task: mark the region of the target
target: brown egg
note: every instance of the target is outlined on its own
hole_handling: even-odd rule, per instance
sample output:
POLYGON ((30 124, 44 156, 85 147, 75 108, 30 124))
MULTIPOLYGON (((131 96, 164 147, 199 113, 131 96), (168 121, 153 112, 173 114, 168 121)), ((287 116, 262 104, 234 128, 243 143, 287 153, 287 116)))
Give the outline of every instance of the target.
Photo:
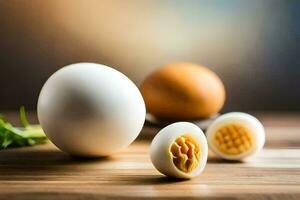
POLYGON ((225 98, 225 91, 224 86, 221 80, 214 72, 207 68, 196 64, 182 62, 180 63, 169 64, 162 67, 148 76, 141 85, 140 89, 145 101, 147 111, 156 117, 161 118, 177 120, 188 120, 208 117, 220 111, 224 104, 225 98))

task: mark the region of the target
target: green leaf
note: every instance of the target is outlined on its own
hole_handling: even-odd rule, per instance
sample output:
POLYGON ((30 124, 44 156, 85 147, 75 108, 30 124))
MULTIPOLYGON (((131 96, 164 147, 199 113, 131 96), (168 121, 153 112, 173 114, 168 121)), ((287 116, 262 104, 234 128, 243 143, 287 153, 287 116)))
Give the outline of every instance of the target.
POLYGON ((0 117, 0 149, 2 149, 10 147, 16 147, 29 146, 37 144, 42 144, 47 142, 48 140, 42 129, 40 125, 32 125, 28 122, 24 106, 20 107, 20 120, 23 127, 19 128, 15 127, 5 120, 3 116, 1 114, 0 117))
POLYGON ((26 116, 25 107, 23 106, 21 106, 19 111, 20 115, 20 120, 23 127, 27 127, 29 124, 26 116))

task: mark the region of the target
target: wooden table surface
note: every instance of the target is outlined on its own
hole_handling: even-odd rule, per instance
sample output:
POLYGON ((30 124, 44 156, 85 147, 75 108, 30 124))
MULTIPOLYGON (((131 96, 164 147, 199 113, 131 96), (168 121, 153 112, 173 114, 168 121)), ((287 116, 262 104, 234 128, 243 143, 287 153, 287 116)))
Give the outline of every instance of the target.
POLYGON ((51 144, 22 148, 0 150, 0 199, 26 199, 30 200, 39 199, 45 200, 50 199, 146 199, 150 198, 163 199, 249 199, 257 200, 264 199, 291 199, 296 200, 300 199, 300 113, 274 113, 256 114, 266 127, 267 141, 265 148, 258 155, 243 163, 223 161, 217 158, 210 151, 208 163, 203 173, 195 179, 182 181, 166 178, 153 168, 149 158, 149 140, 141 139, 136 141, 127 149, 108 158, 96 159, 82 159, 71 157, 60 151, 51 144))

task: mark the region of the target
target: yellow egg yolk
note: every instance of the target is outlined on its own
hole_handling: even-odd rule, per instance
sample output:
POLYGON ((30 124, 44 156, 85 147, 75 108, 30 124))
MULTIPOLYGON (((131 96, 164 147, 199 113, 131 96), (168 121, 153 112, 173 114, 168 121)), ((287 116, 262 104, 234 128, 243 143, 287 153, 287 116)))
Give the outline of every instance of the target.
POLYGON ((245 127, 241 125, 237 124, 231 124, 221 127, 215 134, 213 140, 214 146, 221 152, 227 155, 238 155, 243 153, 251 149, 254 145, 254 140, 253 136, 249 130, 245 127))
POLYGON ((177 169, 178 169, 186 173, 188 173, 195 169, 198 165, 199 164, 201 151, 200 148, 200 144, 197 142, 187 134, 186 134, 177 138, 171 146, 170 149, 170 153, 173 160, 173 162, 177 169))

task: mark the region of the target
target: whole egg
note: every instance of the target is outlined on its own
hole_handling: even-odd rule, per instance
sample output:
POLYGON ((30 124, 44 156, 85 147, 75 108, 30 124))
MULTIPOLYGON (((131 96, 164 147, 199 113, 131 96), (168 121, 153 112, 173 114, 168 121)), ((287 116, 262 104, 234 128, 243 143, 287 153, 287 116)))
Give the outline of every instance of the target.
POLYGON ((101 64, 89 63, 78 63, 66 66, 54 73, 45 83, 40 93, 38 101, 38 118, 43 129, 50 140, 61 150, 73 155, 91 157, 106 156, 126 147, 137 137, 143 126, 145 118, 145 105, 142 97, 138 89, 132 81, 119 71, 101 64))
POLYGON ((170 119, 175 121, 182 120, 191 120, 205 118, 212 116, 221 110, 225 101, 225 88, 220 78, 211 70, 203 66, 191 63, 183 62, 174 63, 163 66, 146 77, 140 87, 142 95, 143 95, 148 112, 154 116, 161 119, 170 119))

